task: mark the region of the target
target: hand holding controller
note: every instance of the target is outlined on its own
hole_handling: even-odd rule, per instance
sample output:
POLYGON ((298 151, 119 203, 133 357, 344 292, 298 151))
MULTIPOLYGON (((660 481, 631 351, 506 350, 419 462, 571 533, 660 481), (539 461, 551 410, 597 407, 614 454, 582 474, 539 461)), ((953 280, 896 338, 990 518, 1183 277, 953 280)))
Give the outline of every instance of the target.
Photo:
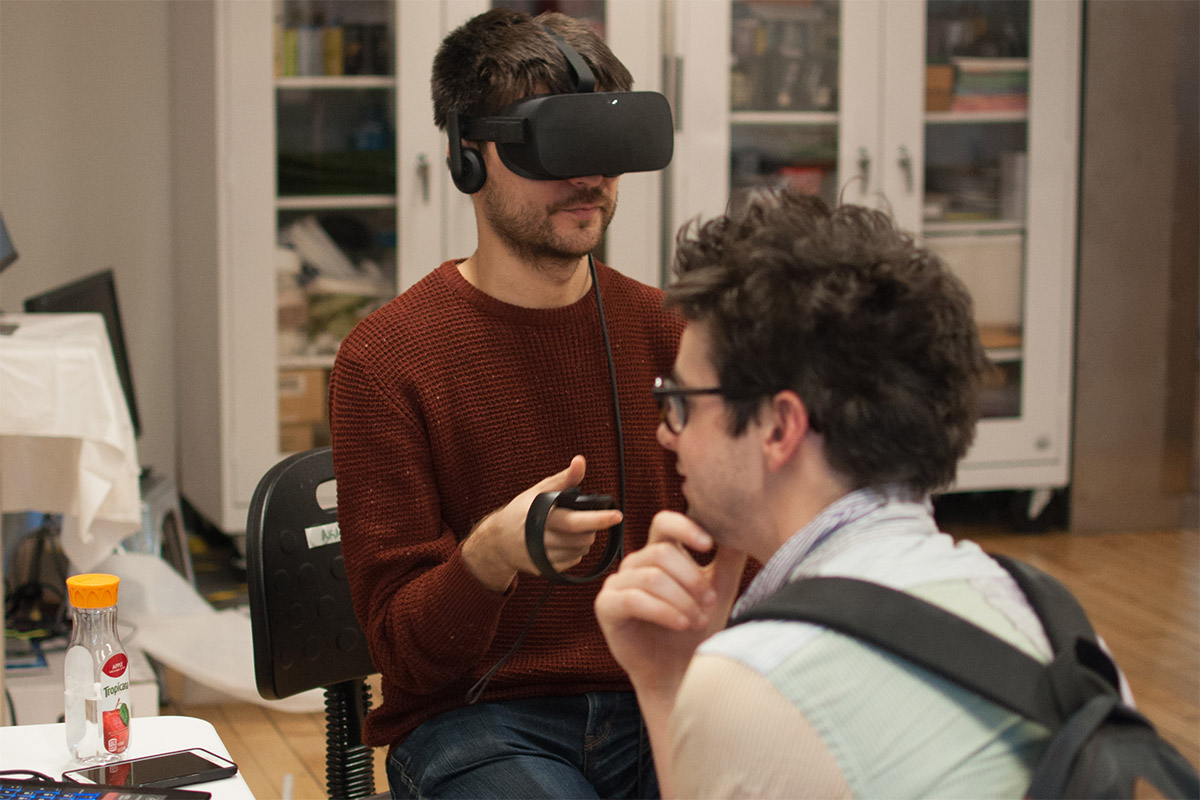
POLYGON ((610 495, 581 494, 577 486, 569 489, 541 493, 535 497, 526 516, 525 531, 526 548, 532 561, 542 575, 553 582, 575 584, 586 583, 602 575, 620 555, 623 549, 623 521, 610 529, 608 544, 604 555, 592 574, 582 576, 573 576, 558 572, 550 562, 546 554, 544 538, 546 521, 551 509, 555 507, 573 510, 604 510, 616 507, 610 495))

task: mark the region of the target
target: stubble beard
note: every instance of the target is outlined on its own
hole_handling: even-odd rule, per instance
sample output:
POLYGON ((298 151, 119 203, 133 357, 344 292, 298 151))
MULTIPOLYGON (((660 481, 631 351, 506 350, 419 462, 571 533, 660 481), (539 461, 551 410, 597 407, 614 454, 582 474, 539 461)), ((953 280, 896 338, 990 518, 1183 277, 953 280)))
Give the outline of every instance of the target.
POLYGON ((573 271, 579 259, 594 250, 602 239, 615 212, 616 198, 609 198, 600 187, 592 187, 575 193, 566 199, 543 209, 531 207, 514 207, 496 192, 485 193, 484 210, 493 229, 504 244, 524 261, 537 270, 555 274, 565 269, 573 271), (575 230, 579 234, 564 236, 555 229, 552 216, 560 210, 582 204, 598 204, 600 212, 599 226, 595 224, 595 218, 579 222, 575 230))

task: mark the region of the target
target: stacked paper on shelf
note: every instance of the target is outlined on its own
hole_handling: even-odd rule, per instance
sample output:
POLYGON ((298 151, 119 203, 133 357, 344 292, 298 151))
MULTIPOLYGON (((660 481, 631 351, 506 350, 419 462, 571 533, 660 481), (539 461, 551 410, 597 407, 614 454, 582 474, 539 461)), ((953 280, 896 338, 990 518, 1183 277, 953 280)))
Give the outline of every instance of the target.
POLYGON ((280 230, 281 254, 277 255, 280 349, 283 356, 328 355, 335 353, 338 345, 360 319, 391 297, 393 293, 379 265, 368 258, 354 264, 325 230, 315 216, 308 215, 280 230), (285 253, 289 250, 295 254, 290 259, 285 253))
POLYGON ((373 297, 381 297, 389 295, 389 287, 378 264, 368 258, 355 265, 337 245, 313 215, 301 218, 282 230, 280 236, 281 243, 295 251, 301 262, 302 283, 309 294, 319 293, 336 294, 356 294, 373 297))
POLYGON ((353 264, 321 226, 315 216, 309 215, 298 220, 289 225, 280 232, 281 243, 289 246, 295 250, 302 262, 320 274, 326 276, 347 279, 352 279, 359 276, 353 264))
POLYGON ((290 247, 277 245, 275 253, 276 261, 276 283, 278 343, 279 355, 283 357, 295 356, 303 353, 308 339, 307 332, 308 320, 306 295, 300 284, 302 270, 300 256, 290 247))
POLYGON ((995 58, 957 57, 952 59, 955 70, 954 94, 950 111, 1024 111, 1028 106, 1029 61, 1022 58, 995 58))

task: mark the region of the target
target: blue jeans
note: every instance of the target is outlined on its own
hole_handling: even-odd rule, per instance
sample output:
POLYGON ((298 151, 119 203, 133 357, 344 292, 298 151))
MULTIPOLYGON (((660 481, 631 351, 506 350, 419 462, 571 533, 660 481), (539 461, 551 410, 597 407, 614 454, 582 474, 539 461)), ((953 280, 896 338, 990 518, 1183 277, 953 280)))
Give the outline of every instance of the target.
POLYGON ((658 789, 647 738, 642 733, 640 713, 633 693, 609 693, 561 697, 545 697, 472 705, 446 712, 416 728, 388 757, 387 772, 393 798, 613 798, 658 797, 658 789))

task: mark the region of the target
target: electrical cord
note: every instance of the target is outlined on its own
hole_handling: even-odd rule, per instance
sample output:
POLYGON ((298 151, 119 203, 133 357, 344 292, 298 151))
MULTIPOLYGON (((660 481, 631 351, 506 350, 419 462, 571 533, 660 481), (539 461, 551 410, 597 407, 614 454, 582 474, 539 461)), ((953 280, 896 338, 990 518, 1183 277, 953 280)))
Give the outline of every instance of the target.
POLYGON ((523 629, 507 653, 492 666, 472 687, 465 697, 469 705, 477 702, 495 674, 517 650, 523 642, 531 627, 538 613, 548 599, 554 584, 548 584, 540 600, 528 619, 523 629))
POLYGON ((57 543, 60 527, 58 517, 45 514, 38 528, 24 536, 24 541, 31 541, 33 548, 32 558, 27 567, 25 581, 18 580, 15 575, 17 560, 14 556, 6 582, 11 588, 4 597, 6 623, 9 627, 6 633, 17 638, 45 638, 69 632, 70 627, 66 585, 67 569, 66 558, 57 543), (43 556, 49 558, 57 580, 53 584, 42 582, 43 556), (43 616, 43 602, 48 596, 53 599, 51 616, 43 616))
POLYGON ((5 696, 9 714, 9 724, 14 727, 17 725, 16 713, 12 695, 7 685, 5 687, 5 696))
MULTIPOLYGON (((614 358, 606 322, 595 262, 589 252, 588 266, 597 307, 613 395, 613 407, 615 419, 615 431, 617 439, 619 508, 624 512, 626 496, 626 476, 625 453, 618 387, 614 358)), ((538 614, 549 598, 555 584, 548 583, 545 592, 531 613, 518 637, 510 648, 466 693, 467 704, 474 704, 479 700, 490 681, 499 670, 515 653, 524 640, 538 614)), ((614 557, 610 565, 619 561, 623 553, 623 540, 614 551, 614 557)), ((611 535, 623 535, 623 526, 618 526, 611 535)), ((640 765, 641 757, 639 753, 639 787, 640 783, 640 765)))
MULTIPOLYGON (((612 348, 605 317, 595 264, 592 256, 589 252, 588 263, 593 285, 606 355, 613 395, 613 405, 616 437, 617 437, 619 507, 623 513, 626 506, 626 476, 625 453, 618 385, 612 348)), ((619 561, 623 554, 623 541, 616 550, 615 561, 619 561)))
MULTIPOLYGON (((618 445, 618 488, 622 513, 626 507, 626 476, 625 453, 618 387, 612 348, 607 327, 593 257, 589 254, 589 266, 595 291, 613 393, 613 405, 615 417, 615 428, 618 445)), ((643 778, 644 764, 646 753, 646 731, 639 707, 639 729, 638 756, 636 770, 637 797, 645 797, 643 778)), ((616 549, 613 563, 619 562, 624 554, 623 540, 616 549)), ((623 527, 618 529, 623 534, 623 527)))
POLYGON ((29 770, 5 770, 0 772, 0 778, 12 778, 25 781, 31 781, 41 783, 56 783, 55 779, 40 772, 29 770))

